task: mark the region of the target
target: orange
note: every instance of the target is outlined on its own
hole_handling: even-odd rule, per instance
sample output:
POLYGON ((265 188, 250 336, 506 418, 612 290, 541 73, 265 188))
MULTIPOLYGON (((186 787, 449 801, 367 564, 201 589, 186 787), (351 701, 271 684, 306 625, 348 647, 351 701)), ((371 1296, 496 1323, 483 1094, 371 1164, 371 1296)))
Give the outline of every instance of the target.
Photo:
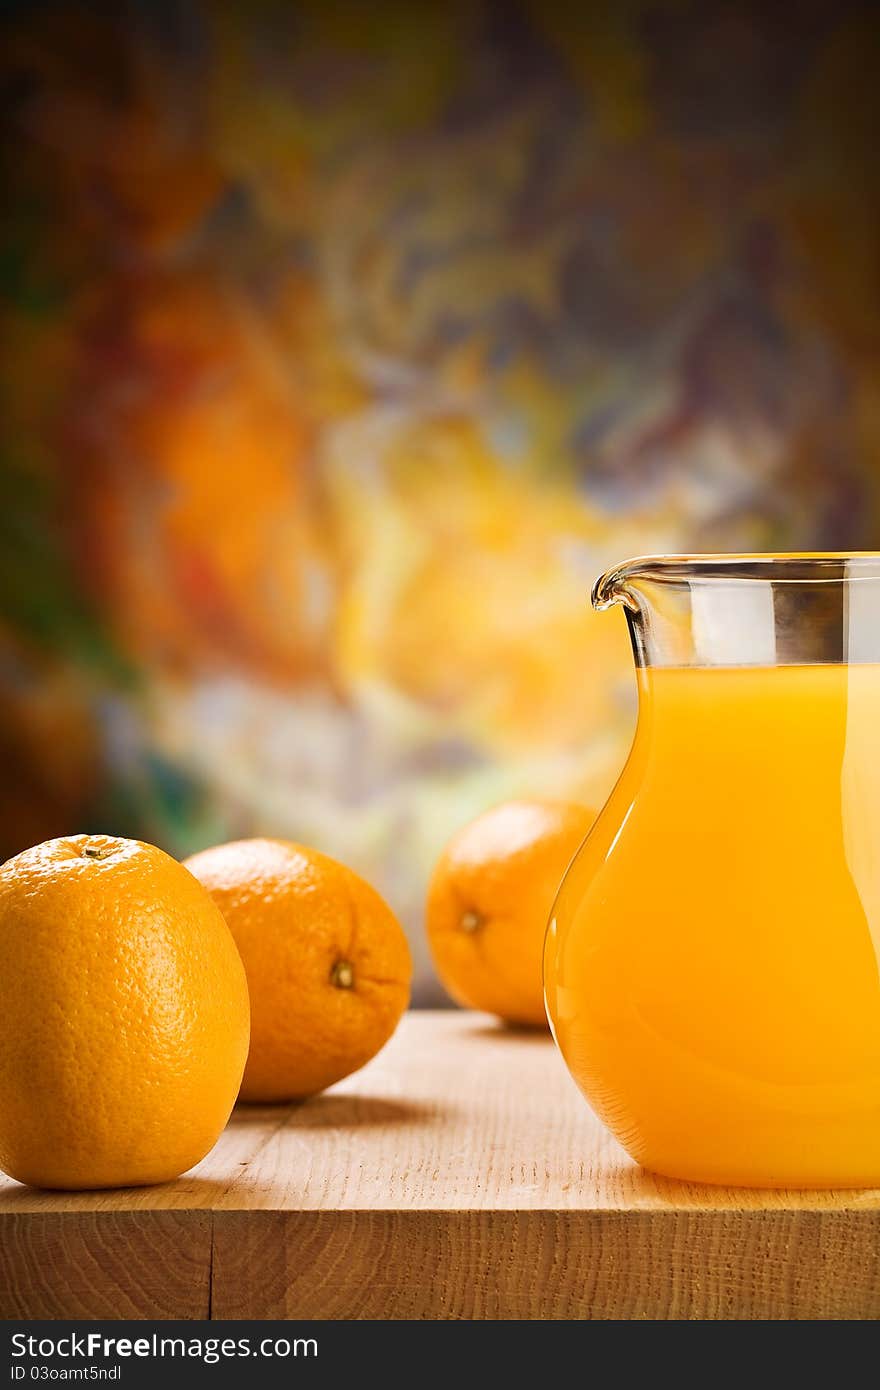
POLYGON ((182 866, 154 846, 114 837, 79 835, 47 841, 10 859, 0 870, 0 1167, 19 1181, 47 1187, 76 1188, 139 1185, 172 1179, 199 1161, 215 1143, 233 1107, 247 1053, 249 1009, 245 975, 229 931, 211 898, 182 866))
POLYGON ((453 998, 462 1005, 497 1015, 510 1023, 546 1026, 542 981, 543 941, 549 913, 566 867, 590 829, 596 813, 578 804, 541 800, 521 800, 508 802, 484 813, 457 833, 442 852, 430 882, 426 920, 428 939, 437 973, 453 998))
POLYGON ((255 839, 221 845, 192 856, 185 864, 209 890, 226 918, 245 964, 252 1005, 251 1045, 241 1091, 242 1100, 277 1101, 307 1097, 329 1086, 364 1065, 389 1039, 408 1003, 412 967, 406 937, 390 909, 374 889, 346 867, 312 849, 286 841, 255 839))

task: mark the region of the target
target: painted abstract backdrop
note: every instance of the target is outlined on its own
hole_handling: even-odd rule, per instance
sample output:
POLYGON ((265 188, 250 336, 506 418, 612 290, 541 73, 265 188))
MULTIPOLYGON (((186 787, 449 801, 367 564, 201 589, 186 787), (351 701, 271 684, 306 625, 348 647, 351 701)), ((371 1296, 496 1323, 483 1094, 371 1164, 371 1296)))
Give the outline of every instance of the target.
POLYGON ((420 1000, 435 998, 420 935, 423 887, 433 857, 451 829, 491 803, 528 790, 600 799, 620 766, 633 721, 633 683, 621 616, 589 613, 588 585, 605 565, 635 553, 673 550, 879 546, 880 189, 874 123, 878 22, 869 3, 725 4, 712 0, 622 0, 618 3, 200 3, 130 2, 112 8, 81 4, 8 5, 2 54, 3 148, 0 584, 0 855, 73 828, 133 832, 181 854, 221 838, 268 831, 316 844, 370 876, 401 914, 417 946, 420 1000))

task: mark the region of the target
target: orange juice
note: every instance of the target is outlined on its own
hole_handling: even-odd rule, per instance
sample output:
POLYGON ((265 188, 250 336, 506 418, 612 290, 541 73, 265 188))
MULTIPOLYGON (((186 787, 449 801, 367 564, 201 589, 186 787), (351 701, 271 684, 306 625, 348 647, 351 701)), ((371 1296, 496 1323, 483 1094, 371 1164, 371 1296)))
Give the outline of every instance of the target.
POLYGON ((551 918, 545 953, 545 991, 554 1034, 573 1075, 601 1118, 636 1159, 654 1170, 706 1182, 763 1186, 880 1186, 880 665, 829 664, 756 668, 640 669, 640 719, 631 755, 612 796, 567 875, 551 918))

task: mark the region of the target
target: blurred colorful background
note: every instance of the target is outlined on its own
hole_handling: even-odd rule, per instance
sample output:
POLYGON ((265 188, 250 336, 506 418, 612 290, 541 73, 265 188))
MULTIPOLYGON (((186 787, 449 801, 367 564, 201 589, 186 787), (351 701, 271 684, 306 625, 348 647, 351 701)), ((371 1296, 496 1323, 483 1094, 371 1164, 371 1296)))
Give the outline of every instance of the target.
POLYGON ((621 0, 617 3, 216 3, 127 2, 111 9, 83 3, 6 5, 3 52, 2 391, 0 857, 52 835, 86 828, 137 834, 182 855, 218 839, 268 831, 314 843, 372 878, 407 923, 418 957, 417 1000, 438 999, 421 940, 422 899, 430 864, 449 832, 483 808, 520 791, 602 799, 625 755, 635 706, 623 619, 588 611, 589 583, 606 565, 636 553, 701 549, 871 548, 880 545, 880 176, 876 154, 877 23, 873 4, 621 0))

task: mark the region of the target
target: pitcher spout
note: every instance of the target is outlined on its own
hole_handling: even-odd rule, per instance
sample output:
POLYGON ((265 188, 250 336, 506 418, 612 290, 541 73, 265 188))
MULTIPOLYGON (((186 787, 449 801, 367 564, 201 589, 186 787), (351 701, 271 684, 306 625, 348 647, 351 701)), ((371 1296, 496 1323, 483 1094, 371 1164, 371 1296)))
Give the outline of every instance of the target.
POLYGON ((594 583, 591 594, 591 604, 596 611, 605 611, 616 605, 622 605, 631 612, 638 612, 639 606, 638 597, 631 585, 631 581, 642 569, 645 562, 637 559, 616 566, 602 574, 594 583))

